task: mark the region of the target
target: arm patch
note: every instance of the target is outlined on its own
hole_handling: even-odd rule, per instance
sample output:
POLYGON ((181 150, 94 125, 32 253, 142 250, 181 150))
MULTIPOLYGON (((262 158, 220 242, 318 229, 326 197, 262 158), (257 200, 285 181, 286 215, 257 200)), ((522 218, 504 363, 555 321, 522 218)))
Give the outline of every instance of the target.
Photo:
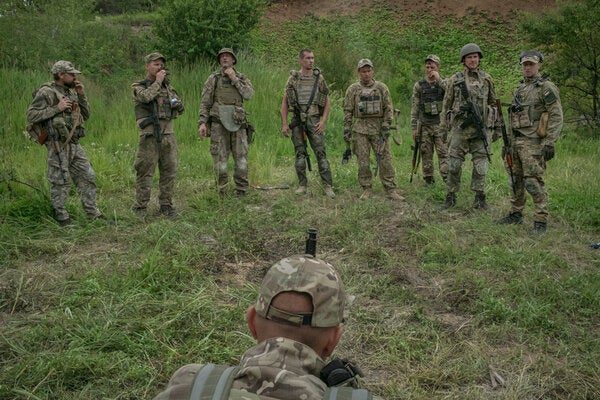
POLYGON ((553 90, 549 89, 546 89, 543 95, 545 104, 550 104, 554 103, 557 99, 557 97, 553 90))

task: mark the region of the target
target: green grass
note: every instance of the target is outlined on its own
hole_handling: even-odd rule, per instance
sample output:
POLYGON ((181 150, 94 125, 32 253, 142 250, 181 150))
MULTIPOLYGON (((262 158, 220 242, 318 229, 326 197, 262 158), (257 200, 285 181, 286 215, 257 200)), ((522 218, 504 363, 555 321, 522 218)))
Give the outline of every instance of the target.
MULTIPOLYGON (((428 189, 419 180, 409 185, 410 157, 407 92, 400 89, 418 75, 411 61, 397 60, 379 71, 384 78, 398 73, 392 96, 402 112, 397 135, 403 145, 392 147, 399 188, 407 199, 407 204, 392 204, 384 198, 379 181, 375 181, 376 198, 359 202, 355 161, 343 167, 340 162, 343 149, 340 93, 333 93, 333 111, 327 128, 327 147, 338 198, 325 199, 316 173, 309 174, 310 194, 299 200, 291 190, 253 191, 243 200, 230 197, 220 200, 215 191, 208 142, 197 139, 197 113, 202 86, 212 66, 172 67, 172 79, 186 105, 186 113, 175 122, 180 162, 175 204, 181 215, 173 222, 154 215, 156 207, 142 220, 129 211, 133 200, 133 164, 137 143, 129 84, 138 77, 117 77, 109 83, 83 76, 93 109, 83 144, 97 173, 99 207, 116 223, 87 222, 74 192, 67 206, 77 223, 72 229, 61 229, 53 222, 46 179, 46 149, 27 141, 22 133, 31 92, 50 77, 45 73, 0 69, 3 94, 0 100, 5 119, 0 131, 0 399, 117 399, 152 398, 180 365, 193 362, 235 363, 253 341, 244 324, 244 310, 253 302, 264 271, 279 258, 302 251, 304 234, 308 226, 319 229, 318 254, 338 266, 348 290, 356 297, 337 355, 354 358, 367 374, 366 385, 388 399, 465 398, 469 399, 598 398, 600 284, 599 279, 600 253, 588 248, 600 235, 598 140, 581 138, 568 125, 546 174, 551 218, 547 236, 530 235, 532 209, 529 199, 523 226, 499 226, 493 223, 509 209, 507 178, 500 161, 500 143, 492 145, 494 155, 487 182, 490 211, 471 211, 472 194, 468 189, 471 162, 466 163, 456 210, 440 212, 445 190, 440 182, 428 189), (506 386, 493 390, 488 375, 491 368, 505 378, 506 386)), ((278 109, 288 70, 262 57, 242 57, 238 68, 253 81, 257 96, 247 104, 258 133, 249 155, 251 185, 287 184, 295 187, 291 141, 280 136, 278 109)), ((449 21, 446 36, 427 36, 425 41, 440 38, 437 51, 449 59, 467 38, 449 21)), ((489 43, 499 52, 485 57, 490 64, 513 53, 505 32, 489 43)), ((497 66, 498 85, 509 89, 518 77, 509 62, 497 66)), ((377 22, 370 14, 342 33, 356 39, 377 22)), ((417 33, 405 29, 419 53, 430 49, 417 33)), ((375 52, 385 59, 385 48, 403 45, 388 38, 375 52)), ((286 45, 287 36, 266 36, 276 47, 286 45)), ((341 18, 328 28, 333 35, 342 22, 341 18)), ((381 29, 396 27, 387 21, 381 29)))

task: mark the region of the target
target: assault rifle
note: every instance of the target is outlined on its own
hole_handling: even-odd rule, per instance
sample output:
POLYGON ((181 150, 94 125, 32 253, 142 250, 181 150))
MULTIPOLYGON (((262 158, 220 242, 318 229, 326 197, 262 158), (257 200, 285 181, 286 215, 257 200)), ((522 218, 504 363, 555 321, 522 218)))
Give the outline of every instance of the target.
POLYGON ((296 110, 294 107, 294 117, 289 125, 290 131, 299 126, 302 128, 302 137, 305 156, 306 165, 309 172, 312 172, 312 167, 310 157, 308 150, 307 140, 306 127, 300 120, 300 114, 296 115, 296 110))
POLYGON ((58 159, 59 163, 59 167, 64 183, 67 184, 68 182, 64 169, 63 161, 61 155, 60 140, 60 136, 52 124, 52 119, 50 118, 44 122, 44 127, 47 132, 47 136, 50 141, 50 145, 54 151, 58 159))
POLYGON ((473 102, 467 88, 465 79, 463 80, 459 86, 463 97, 466 104, 462 105, 460 109, 462 112, 466 113, 466 117, 460 126, 462 130, 470 126, 475 126, 475 127, 480 139, 482 140, 488 161, 491 163, 491 159, 488 147, 489 147, 487 135, 487 131, 480 108, 477 104, 473 102))
POLYGON ((346 142, 346 148, 343 154, 342 159, 342 164, 347 164, 350 160, 352 155, 351 144, 348 142, 346 142))
POLYGON ((513 164, 512 149, 510 139, 508 136, 505 123, 502 112, 502 105, 500 99, 496 99, 496 105, 501 122, 501 128, 503 143, 503 156, 509 171, 511 181, 511 185, 513 193, 516 197, 516 191, 514 175, 513 168, 513 164))
POLYGON ((158 116, 157 101, 153 99, 152 104, 152 115, 146 118, 139 122, 138 126, 142 129, 153 123, 153 135, 158 143, 162 143, 162 132, 158 116))
POLYGON ((421 143, 421 138, 422 126, 420 121, 417 121, 417 133, 416 133, 411 165, 412 167, 409 182, 412 183, 414 174, 418 173, 418 169, 421 157, 420 147, 421 143))

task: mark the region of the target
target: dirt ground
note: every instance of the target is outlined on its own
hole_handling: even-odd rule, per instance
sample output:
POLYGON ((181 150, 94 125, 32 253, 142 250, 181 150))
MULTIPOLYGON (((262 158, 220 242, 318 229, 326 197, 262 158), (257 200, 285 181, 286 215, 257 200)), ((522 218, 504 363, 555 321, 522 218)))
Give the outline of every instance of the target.
POLYGON ((438 16, 461 16, 472 15, 479 12, 504 17, 510 17, 516 11, 523 11, 535 13, 545 11, 556 6, 556 0, 534 0, 530 1, 516 0, 495 1, 491 0, 427 0, 420 2, 405 0, 282 0, 272 1, 266 15, 267 19, 275 21, 291 20, 311 14, 318 16, 325 16, 338 14, 345 15, 354 15, 367 8, 374 7, 384 8, 398 12, 399 16, 406 16, 417 13, 426 13, 438 16))

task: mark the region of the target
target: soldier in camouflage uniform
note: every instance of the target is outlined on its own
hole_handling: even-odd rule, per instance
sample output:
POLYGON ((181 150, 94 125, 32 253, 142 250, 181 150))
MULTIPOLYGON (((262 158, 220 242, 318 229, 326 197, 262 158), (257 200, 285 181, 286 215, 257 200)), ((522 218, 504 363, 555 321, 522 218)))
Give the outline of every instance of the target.
POLYGON ((495 120, 491 123, 487 120, 496 114, 490 109, 495 102, 495 90, 491 76, 479 68, 483 54, 479 46, 471 42, 461 49, 460 56, 465 70, 453 75, 448 81, 443 102, 441 127, 442 131, 449 129, 450 136, 448 150, 449 159, 448 164, 447 193, 444 208, 454 207, 456 203, 456 195, 460 187, 461 171, 466 154, 470 153, 473 165, 471 184, 471 188, 475 193, 473 207, 477 209, 483 209, 487 208, 485 192, 485 179, 488 167, 489 148, 486 148, 489 138, 484 142, 473 121, 473 117, 467 107, 467 97, 479 109, 483 123, 490 127, 495 127, 495 120))
MULTIPOLYGON (((309 255, 299 255, 282 259, 271 267, 264 277, 256 303, 247 310, 246 318, 249 329, 258 344, 244 353, 233 380, 225 390, 231 389, 228 399, 291 399, 322 400, 328 388, 326 381, 331 385, 335 374, 325 374, 329 369, 323 360, 332 354, 342 334, 342 326, 347 313, 348 298, 339 275, 331 265, 309 255)), ((172 376, 167 387, 155 400, 180 400, 194 398, 190 396, 195 386, 205 385, 200 381, 200 371, 203 366, 199 364, 190 364, 181 368, 172 376)), ((346 374, 343 386, 357 386, 357 380, 355 374, 346 374)), ((353 399, 366 399, 366 390, 355 390, 353 399)))
POLYGON ((314 67, 314 53, 308 49, 302 49, 299 54, 300 71, 292 70, 287 81, 281 107, 282 129, 282 134, 287 137, 291 137, 295 151, 295 167, 299 182, 299 186, 295 194, 306 194, 308 185, 306 173, 308 158, 307 139, 316 156, 320 176, 323 182, 325 195, 331 198, 335 197, 332 185, 332 176, 329 163, 326 156, 325 145, 325 128, 330 109, 329 89, 322 74, 319 69, 314 67), (293 110, 293 118, 288 126, 288 116, 289 110, 293 110))
POLYGON ((542 233, 547 230, 548 207, 548 197, 543 178, 546 167, 546 162, 554 158, 554 147, 562 129, 563 121, 563 115, 558 88, 547 78, 542 76, 539 71, 544 56, 536 50, 523 52, 520 57, 523 73, 523 79, 517 89, 510 110, 510 149, 503 149, 503 152, 511 152, 513 159, 512 173, 515 189, 511 200, 512 206, 510 213, 498 222, 506 224, 521 224, 523 220, 522 212, 526 201, 525 190, 530 194, 534 203, 535 210, 533 232, 542 233))
POLYGON ((58 61, 53 66, 51 70, 55 81, 43 84, 35 94, 32 102, 27 111, 27 120, 29 127, 49 120, 58 137, 54 140, 49 137, 44 143, 48 150, 48 178, 50 185, 51 200, 56 219, 61 226, 71 225, 71 220, 65 206, 70 189, 70 178, 74 182, 80 195, 83 207, 88 217, 92 219, 101 218, 102 214, 96 206, 96 192, 95 173, 79 141, 85 133, 82 123, 90 117, 90 110, 83 84, 77 80, 76 75, 81 73, 69 61, 58 61))
POLYGON ((440 174, 445 182, 448 170, 447 161, 447 155, 446 132, 441 130, 439 126, 445 89, 445 83, 439 76, 440 58, 435 55, 428 55, 425 60, 425 66, 426 74, 425 78, 415 83, 413 89, 411 115, 411 124, 414 143, 420 142, 419 150, 421 154, 423 176, 426 184, 434 184, 434 175, 433 156, 434 148, 438 158, 440 174))
POLYGON ((160 213, 168 217, 172 217, 176 215, 172 200, 178 163, 176 139, 173 128, 173 119, 184 112, 184 107, 175 90, 168 81, 165 65, 166 59, 162 54, 154 52, 145 57, 147 77, 143 80, 136 82, 132 85, 136 123, 140 134, 138 150, 134 166, 136 173, 136 196, 133 208, 136 212, 141 213, 145 212, 150 199, 152 179, 157 163, 159 170, 159 195, 160 213))
POLYGON ((371 197, 372 193, 371 185, 372 173, 370 167, 370 154, 371 148, 376 153, 379 175, 388 198, 401 201, 405 199, 396 192, 395 175, 390 150, 389 131, 392 123, 393 113, 393 105, 389 90, 385 84, 373 79, 374 72, 373 63, 367 59, 360 59, 357 69, 359 77, 359 81, 351 85, 346 91, 344 103, 344 141, 353 143, 353 151, 357 158, 358 164, 358 179, 363 191, 361 198, 371 197))
POLYGON ((234 176, 236 196, 244 196, 248 189, 248 173, 247 156, 249 143, 248 138, 248 124, 243 106, 243 101, 251 99, 254 93, 253 87, 249 79, 234 69, 237 59, 232 49, 223 47, 216 56, 221 68, 217 71, 211 74, 206 81, 203 88, 199 116, 199 135, 201 139, 210 136, 211 140, 210 150, 213 160, 214 171, 217 179, 219 194, 224 196, 228 183, 227 165, 230 153, 234 160, 234 176))

